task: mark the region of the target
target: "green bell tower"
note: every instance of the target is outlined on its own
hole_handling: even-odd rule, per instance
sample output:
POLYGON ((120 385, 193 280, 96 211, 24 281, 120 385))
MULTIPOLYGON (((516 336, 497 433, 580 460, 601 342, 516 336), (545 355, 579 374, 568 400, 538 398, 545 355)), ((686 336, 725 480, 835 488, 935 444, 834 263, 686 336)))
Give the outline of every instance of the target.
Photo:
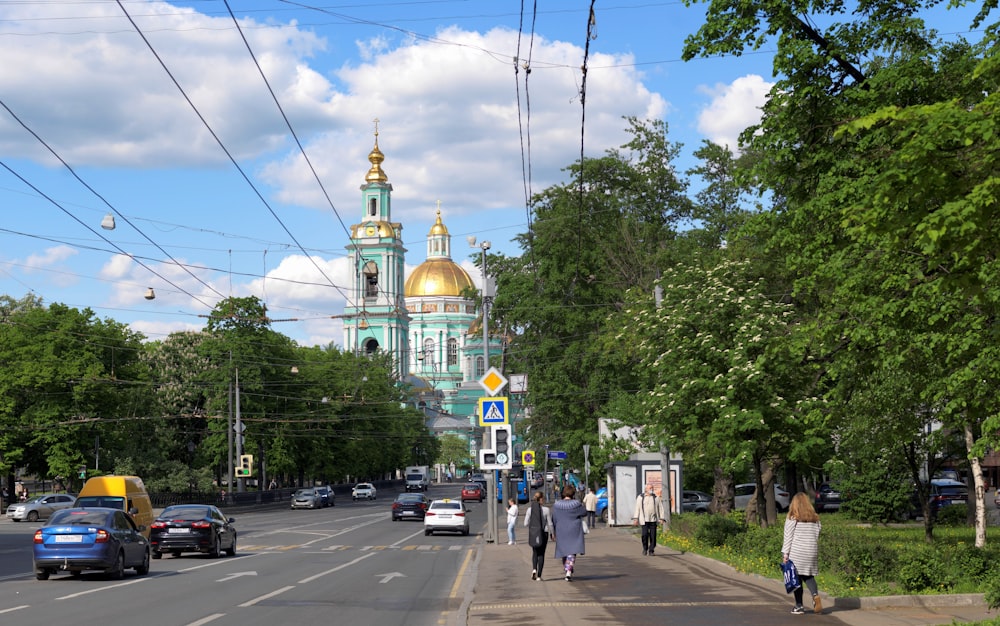
POLYGON ((391 198, 392 186, 381 166, 385 158, 378 145, 378 120, 376 119, 374 147, 367 157, 371 165, 360 188, 362 195, 362 217, 360 223, 352 225, 350 242, 347 247, 353 262, 352 285, 344 315, 344 347, 359 354, 390 353, 393 357, 397 374, 401 380, 408 374, 409 349, 408 340, 410 319, 404 303, 404 270, 405 250, 402 240, 402 224, 391 221, 391 198))

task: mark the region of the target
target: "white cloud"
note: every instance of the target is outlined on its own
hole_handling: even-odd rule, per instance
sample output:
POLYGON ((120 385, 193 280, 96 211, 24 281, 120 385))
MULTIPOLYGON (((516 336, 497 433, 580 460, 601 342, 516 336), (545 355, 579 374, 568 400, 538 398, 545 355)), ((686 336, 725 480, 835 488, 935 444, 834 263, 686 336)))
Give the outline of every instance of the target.
POLYGON ((731 84, 717 84, 711 88, 706 87, 701 90, 712 97, 710 104, 700 113, 698 120, 698 129, 706 135, 713 142, 723 146, 727 146, 735 153, 738 147, 738 136, 748 127, 758 122, 761 116, 760 110, 766 101, 766 96, 774 83, 767 82, 760 75, 748 75, 736 79, 731 84))
POLYGON ((77 255, 79 251, 69 246, 61 245, 45 249, 43 253, 30 255, 23 261, 27 272, 53 267, 77 255))

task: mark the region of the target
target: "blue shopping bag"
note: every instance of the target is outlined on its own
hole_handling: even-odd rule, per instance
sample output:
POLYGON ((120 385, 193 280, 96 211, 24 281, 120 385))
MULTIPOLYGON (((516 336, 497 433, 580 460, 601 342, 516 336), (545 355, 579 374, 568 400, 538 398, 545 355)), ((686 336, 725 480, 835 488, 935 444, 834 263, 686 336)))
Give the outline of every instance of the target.
POLYGON ((793 561, 789 560, 782 563, 781 567, 783 574, 786 593, 790 593, 801 586, 801 584, 798 573, 793 561))

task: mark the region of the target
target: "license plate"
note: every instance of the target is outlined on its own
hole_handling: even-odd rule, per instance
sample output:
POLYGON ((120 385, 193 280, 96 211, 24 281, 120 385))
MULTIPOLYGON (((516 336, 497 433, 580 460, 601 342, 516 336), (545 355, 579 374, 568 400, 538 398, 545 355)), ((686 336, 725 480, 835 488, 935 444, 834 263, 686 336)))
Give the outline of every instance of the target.
POLYGON ((186 528, 168 528, 168 534, 186 534, 190 533, 190 529, 186 528))
POLYGON ((451 519, 453 515, 449 514, 442 514, 438 516, 441 519, 451 519))
POLYGON ((57 535, 53 538, 55 543, 82 543, 83 539, 82 535, 77 534, 75 535, 57 535))
POLYGON ((966 504, 966 501, 962 500, 954 500, 950 502, 954 505, 957 505, 966 504))
POLYGON ((405 515, 412 515, 415 513, 412 511, 403 511, 402 514, 405 515))

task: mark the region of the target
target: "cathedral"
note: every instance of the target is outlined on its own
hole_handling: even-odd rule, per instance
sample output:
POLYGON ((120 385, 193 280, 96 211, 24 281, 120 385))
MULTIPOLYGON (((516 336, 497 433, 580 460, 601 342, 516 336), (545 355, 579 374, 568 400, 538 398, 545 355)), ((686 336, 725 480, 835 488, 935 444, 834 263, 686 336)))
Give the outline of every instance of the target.
MULTIPOLYGON (((437 435, 453 433, 473 442, 477 438, 478 422, 475 416, 478 400, 484 393, 478 382, 486 370, 483 347, 482 323, 473 298, 475 287, 468 273, 452 260, 451 237, 438 209, 435 221, 428 233, 426 243, 426 260, 405 277, 405 250, 402 239, 403 225, 391 219, 391 185, 382 166, 385 157, 379 148, 377 128, 374 146, 368 157, 370 167, 361 186, 361 222, 352 225, 348 248, 355 269, 344 313, 344 348, 363 354, 385 352, 392 355, 397 378, 410 388, 415 404, 428 416, 428 427, 437 435)), ((489 338, 489 354, 500 354, 501 340, 497 332, 489 338)))

